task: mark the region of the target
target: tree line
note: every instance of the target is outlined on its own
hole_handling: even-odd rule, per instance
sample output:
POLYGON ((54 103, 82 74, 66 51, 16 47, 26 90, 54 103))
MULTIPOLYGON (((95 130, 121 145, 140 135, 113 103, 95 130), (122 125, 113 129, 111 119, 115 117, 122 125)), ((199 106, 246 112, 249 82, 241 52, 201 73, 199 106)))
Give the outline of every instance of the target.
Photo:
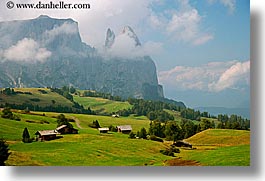
POLYGON ((186 119, 182 119, 180 124, 174 121, 169 121, 165 123, 162 123, 158 121, 151 121, 149 127, 149 133, 152 137, 152 135, 162 138, 165 138, 166 140, 173 141, 182 140, 192 136, 200 132, 210 128, 215 128, 215 127, 214 123, 209 121, 210 120, 202 120, 199 124, 195 124, 191 121, 186 119))
POLYGON ((245 130, 249 130, 250 128, 250 120, 242 118, 241 116, 235 115, 231 115, 229 118, 229 116, 225 114, 225 115, 220 114, 217 118, 220 122, 217 126, 217 128, 222 129, 230 129, 245 130))
MULTIPOLYGON (((28 103, 17 104, 13 103, 13 104, 10 103, 0 104, 0 107, 5 108, 10 107, 8 108, 23 110, 39 111, 50 112, 70 113, 87 114, 95 114, 95 112, 90 109, 90 107, 89 106, 86 110, 84 107, 73 100, 73 96, 71 94, 76 92, 76 89, 72 87, 63 86, 62 88, 48 88, 52 91, 50 92, 55 92, 69 100, 74 104, 72 107, 60 105, 54 105, 56 101, 52 100, 52 105, 41 106, 37 104, 28 103)), ((6 88, 0 91, 1 94, 9 95, 24 94, 33 94, 29 92, 24 92, 16 91, 12 88, 6 88)), ((29 99, 34 102, 38 102, 40 101, 38 98, 29 99)), ((41 94, 46 94, 47 92, 43 90, 40 89, 39 92, 43 93, 41 94)))
POLYGON ((196 120, 199 121, 201 117, 212 118, 216 118, 216 116, 211 115, 207 112, 206 111, 202 112, 198 111, 200 110, 196 110, 189 108, 185 108, 187 109, 182 109, 180 113, 181 117, 184 118, 192 120, 196 120))
POLYGON ((118 101, 126 101, 124 100, 119 96, 112 96, 112 95, 108 93, 104 93, 95 91, 91 91, 87 90, 89 91, 85 91, 81 94, 79 95, 82 97, 98 97, 111 100, 118 101))
POLYGON ((70 107, 66 106, 58 105, 54 106, 56 105, 41 106, 29 103, 15 104, 6 103, 4 104, 0 104, 0 107, 5 108, 9 108, 7 107, 14 109, 21 110, 36 111, 51 112, 68 113, 85 114, 93 114, 93 112, 90 108, 86 109, 81 106, 80 106, 81 108, 70 107))
POLYGON ((163 122, 170 120, 174 120, 174 116, 163 110, 171 106, 173 110, 178 110, 181 108, 176 106, 169 104, 171 103, 165 103, 161 101, 153 101, 149 100, 137 99, 129 98, 128 101, 133 107, 129 109, 126 109, 118 111, 118 114, 122 116, 129 116, 130 114, 134 114, 138 116, 146 116, 151 120, 157 120, 163 122))

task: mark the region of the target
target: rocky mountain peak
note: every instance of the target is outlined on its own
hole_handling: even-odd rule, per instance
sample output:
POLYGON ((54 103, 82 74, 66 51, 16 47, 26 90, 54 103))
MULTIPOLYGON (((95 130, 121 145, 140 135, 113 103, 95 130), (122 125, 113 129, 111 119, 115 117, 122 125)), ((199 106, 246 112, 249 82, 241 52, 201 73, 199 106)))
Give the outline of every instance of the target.
MULTIPOLYGON (((109 56, 107 62, 105 57, 95 53, 97 50, 82 42, 78 27, 78 23, 71 19, 57 19, 42 15, 34 19, 0 22, 0 53, 4 52, 0 58, 0 83, 1 87, 61 87, 65 85, 71 85, 79 89, 92 90, 108 93, 126 98, 131 97, 139 98, 158 99, 163 98, 163 92, 162 87, 158 83, 155 62, 149 57, 130 57, 126 58, 109 56)), ((116 38, 114 33, 111 29, 107 29, 105 47, 112 47, 116 42, 130 38, 135 42, 135 46, 141 45, 137 36, 131 27, 125 26, 120 34, 116 38)), ((124 49, 128 48, 125 43, 124 49)))
POLYGON ((129 36, 131 38, 135 41, 135 45, 137 46, 141 46, 141 44, 136 34, 130 26, 125 26, 122 31, 122 34, 125 35, 129 36))
POLYGON ((40 16, 36 18, 38 19, 51 18, 47 15, 40 15, 40 16))
POLYGON ((113 44, 115 40, 115 33, 109 28, 108 28, 106 36, 105 45, 105 47, 110 48, 113 44))

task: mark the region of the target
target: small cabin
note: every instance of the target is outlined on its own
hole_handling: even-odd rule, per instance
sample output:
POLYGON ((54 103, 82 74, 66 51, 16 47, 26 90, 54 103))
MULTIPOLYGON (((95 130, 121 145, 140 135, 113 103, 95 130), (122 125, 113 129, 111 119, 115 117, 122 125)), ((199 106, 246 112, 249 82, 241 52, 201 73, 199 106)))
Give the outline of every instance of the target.
POLYGON ((132 129, 131 125, 120 125, 122 126, 117 126, 118 133, 119 132, 126 134, 129 134, 132 130, 132 129))
POLYGON ((172 144, 175 145, 177 147, 181 147, 192 148, 192 144, 191 144, 187 142, 181 141, 177 141, 174 143, 172 144))
POLYGON ((121 117, 117 114, 113 114, 112 117, 114 118, 118 118, 121 117))
POLYGON ((41 130, 43 131, 38 131, 35 133, 36 137, 36 140, 39 141, 47 141, 51 140, 56 139, 57 135, 59 134, 61 133, 59 133, 55 130, 41 130))
POLYGON ((102 133, 108 133, 109 129, 110 128, 98 128, 99 132, 102 133))
POLYGON ((74 128, 71 128, 66 125, 62 125, 58 127, 57 126, 56 130, 58 133, 63 134, 78 134, 78 130, 74 128))

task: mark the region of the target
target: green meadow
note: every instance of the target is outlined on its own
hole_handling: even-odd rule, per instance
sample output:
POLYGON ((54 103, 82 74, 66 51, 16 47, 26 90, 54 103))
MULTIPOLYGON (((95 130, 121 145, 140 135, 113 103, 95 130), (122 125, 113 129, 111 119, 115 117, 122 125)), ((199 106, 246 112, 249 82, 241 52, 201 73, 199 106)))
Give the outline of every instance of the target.
POLYGON ((131 108, 133 106, 126 102, 114 101, 106 99, 94 97, 84 97, 74 96, 74 101, 75 101, 82 105, 86 108, 90 107, 92 110, 98 113, 103 114, 111 114, 120 110, 127 109, 131 108))
MULTIPOLYGON (((250 131, 215 129, 209 129, 199 133, 185 140, 193 145, 193 149, 180 148, 180 152, 173 157, 163 155, 159 151, 167 148, 174 142, 170 141, 164 141, 164 143, 149 140, 137 139, 129 139, 127 134, 112 132, 102 134, 96 129, 91 128, 87 126, 97 119, 101 127, 105 127, 123 125, 131 125, 134 133, 144 127, 148 132, 150 121, 146 116, 139 116, 131 115, 127 117, 112 118, 111 114, 122 109, 127 109, 133 107, 127 102, 123 102, 91 97, 82 97, 74 96, 74 100, 85 107, 89 107, 93 110, 102 115, 93 115, 66 113, 63 114, 68 118, 74 119, 73 126, 80 132, 77 134, 61 135, 61 138, 49 141, 26 143, 22 143, 22 134, 25 127, 28 128, 31 138, 34 138, 37 130, 54 130, 57 126, 57 121, 56 117, 62 113, 50 112, 37 112, 31 111, 30 114, 25 114, 19 110, 13 110, 14 114, 21 118, 21 121, 6 119, 0 117, 0 137, 4 138, 9 145, 11 154, 5 165, 26 166, 30 165, 49 166, 154 166, 173 165, 190 166, 250 166, 250 131)), ((29 92, 33 94, 18 94, 10 96, 1 95, 0 99, 1 103, 5 102, 14 103, 25 103, 37 98, 41 101, 35 103, 44 106, 55 104, 59 104, 72 107, 73 103, 62 96, 47 89, 35 89, 16 89, 16 91, 29 92)), ((175 111, 165 110, 174 116, 176 122, 180 123, 181 119, 180 112, 175 111)), ((217 120, 208 118, 218 124, 217 120)), ((198 125, 198 120, 193 122, 198 125)))
POLYGON ((19 105, 24 103, 28 103, 42 107, 53 105, 53 106, 64 105, 62 106, 72 107, 73 105, 73 103, 69 100, 62 96, 54 92, 50 92, 52 91, 50 89, 42 88, 14 88, 15 91, 18 92, 17 91, 25 93, 31 93, 31 95, 27 94, 18 94, 10 96, 7 96, 3 94, 0 94, 0 104, 3 104, 7 103, 11 104, 15 104, 19 105))
MULTIPOLYGON (((119 133, 110 132, 107 134, 100 134, 98 130, 96 129, 89 128, 86 124, 93 120, 91 116, 68 114, 67 117, 74 117, 80 119, 81 125, 85 128, 79 129, 81 133, 73 135, 63 135, 63 138, 50 141, 41 142, 23 143, 21 140, 24 127, 27 127, 32 138, 37 130, 50 129, 56 129, 56 119, 49 117, 45 117, 49 124, 29 123, 25 121, 29 119, 37 121, 43 119, 43 116, 27 115, 19 114, 19 116, 23 117, 21 121, 16 121, 0 118, 1 127, 0 134, 4 139, 8 140, 9 146, 12 153, 6 164, 9 165, 57 165, 61 166, 104 165, 126 165, 130 166, 135 165, 163 165, 163 161, 172 158, 161 154, 158 150, 166 148, 164 144, 148 140, 128 139, 128 135, 119 133)), ((132 120, 128 120, 116 118, 106 117, 103 120, 102 117, 97 117, 101 125, 106 125, 111 121, 115 125, 126 123, 132 123, 132 120)), ((137 124, 132 124, 133 130, 147 126, 148 121, 139 121, 139 119, 137 124)))
POLYGON ((227 130, 211 129, 204 131, 193 136, 185 140, 190 143, 192 143, 194 150, 181 149, 181 153, 179 155, 182 159, 187 160, 194 160, 198 161, 201 165, 208 166, 250 166, 250 131, 238 130, 227 130))
POLYGON ((23 129, 27 127, 32 138, 37 130, 56 129, 56 118, 52 118, 59 113, 45 113, 46 116, 30 115, 17 113, 23 120, 17 121, 0 118, 0 123, 1 127, 0 132, 1 137, 7 140, 12 153, 7 162, 7 165, 38 165, 79 166, 83 165, 90 166, 102 166, 106 165, 121 166, 134 166, 151 165, 158 166, 167 165, 167 160, 181 159, 182 160, 193 160, 204 166, 250 166, 250 131, 226 130, 221 130, 213 129, 204 131, 185 140, 193 144, 193 150, 180 148, 181 152, 174 157, 164 156, 159 151, 166 148, 170 142, 159 143, 154 141, 138 139, 128 139, 128 135, 114 132, 110 132, 107 134, 101 134, 98 130, 88 127, 88 124, 96 118, 102 127, 111 125, 131 124, 135 132, 143 127, 148 128, 149 121, 145 117, 114 118, 107 116, 101 116, 70 114, 66 117, 78 119, 81 129, 74 123, 74 127, 79 129, 79 134, 65 135, 62 138, 50 141, 26 143, 21 142, 23 129), (47 123, 41 124, 42 119, 45 119, 47 123), (28 120, 36 121, 34 123, 25 122, 28 120))

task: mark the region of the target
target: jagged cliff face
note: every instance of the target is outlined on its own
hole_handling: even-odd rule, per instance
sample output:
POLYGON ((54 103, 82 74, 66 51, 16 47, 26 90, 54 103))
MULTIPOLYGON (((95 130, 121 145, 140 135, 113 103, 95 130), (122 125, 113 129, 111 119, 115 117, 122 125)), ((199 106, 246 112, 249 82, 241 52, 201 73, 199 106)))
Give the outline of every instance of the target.
MULTIPOLYGON (((162 87, 158 84, 155 64, 149 56, 125 58, 113 57, 106 59, 93 48, 81 41, 77 23, 71 19, 54 19, 47 16, 41 16, 35 19, 22 21, 0 22, 0 87, 60 87, 66 85, 71 85, 77 88, 95 90, 125 97, 149 98, 154 99, 163 97, 163 92, 162 87), (152 90, 151 94, 148 93, 152 90)), ((135 46, 141 46, 139 39, 130 27, 125 27, 121 33, 135 40, 135 46)), ((115 41, 115 33, 108 28, 105 44, 106 48, 110 48, 115 41)))

